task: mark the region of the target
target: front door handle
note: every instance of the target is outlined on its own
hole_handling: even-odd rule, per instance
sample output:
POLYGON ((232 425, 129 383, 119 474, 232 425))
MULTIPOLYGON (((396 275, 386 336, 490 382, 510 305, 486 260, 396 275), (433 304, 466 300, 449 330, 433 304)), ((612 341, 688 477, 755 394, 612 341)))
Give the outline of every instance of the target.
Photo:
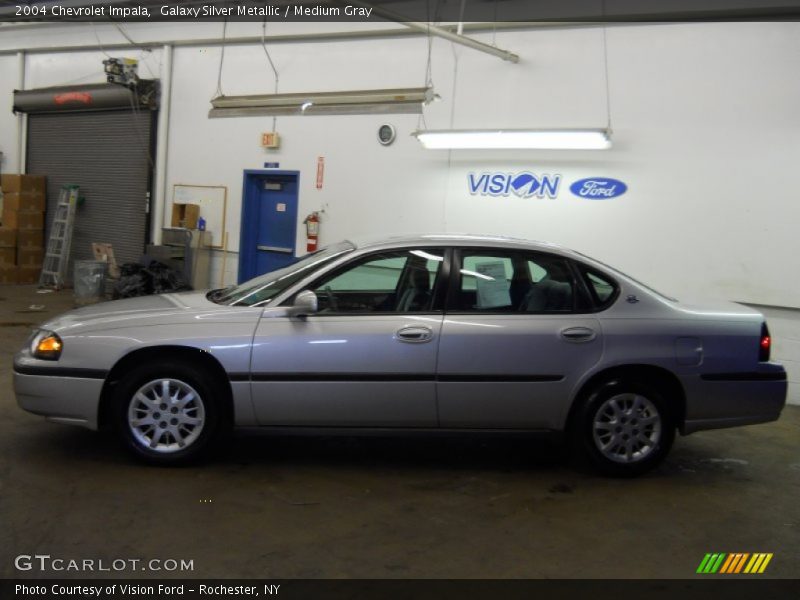
POLYGON ((561 330, 560 334, 563 339, 570 342, 588 342, 594 340, 596 337, 596 333, 593 329, 586 327, 570 327, 561 330))
POLYGON ((433 339, 433 331, 431 328, 424 326, 418 326, 406 326, 401 328, 396 331, 394 337, 399 341, 409 343, 422 343, 427 342, 433 339))

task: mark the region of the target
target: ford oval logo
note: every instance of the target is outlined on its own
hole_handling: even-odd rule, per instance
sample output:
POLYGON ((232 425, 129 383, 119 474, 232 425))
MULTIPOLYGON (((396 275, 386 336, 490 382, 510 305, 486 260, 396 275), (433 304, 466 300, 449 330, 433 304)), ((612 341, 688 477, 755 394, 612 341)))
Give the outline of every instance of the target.
POLYGON ((621 181, 611 178, 594 177, 578 180, 570 186, 570 191, 575 195, 584 198, 597 200, 610 199, 624 194, 627 190, 627 185, 621 181))

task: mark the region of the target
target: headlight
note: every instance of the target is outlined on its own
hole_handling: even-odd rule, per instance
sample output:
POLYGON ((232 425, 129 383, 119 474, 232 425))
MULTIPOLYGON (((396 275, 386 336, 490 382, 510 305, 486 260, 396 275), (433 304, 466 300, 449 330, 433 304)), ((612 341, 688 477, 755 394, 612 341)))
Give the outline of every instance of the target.
POLYGON ((50 331, 42 330, 35 334, 32 340, 30 349, 33 357, 45 360, 58 360, 61 354, 63 347, 63 343, 61 339, 56 333, 50 331))

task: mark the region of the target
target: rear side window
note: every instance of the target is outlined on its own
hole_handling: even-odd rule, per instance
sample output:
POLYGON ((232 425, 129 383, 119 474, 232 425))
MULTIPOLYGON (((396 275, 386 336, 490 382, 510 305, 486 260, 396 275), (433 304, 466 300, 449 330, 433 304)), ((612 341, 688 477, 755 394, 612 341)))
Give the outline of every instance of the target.
POLYGON ((575 284, 572 272, 565 258, 540 253, 515 250, 497 250, 463 249, 458 267, 458 285, 451 296, 449 309, 461 312, 497 312, 542 314, 575 312, 575 284))
POLYGON ((610 277, 584 265, 578 264, 580 270, 594 306, 595 310, 601 310, 606 308, 612 304, 616 299, 619 292, 619 287, 615 281, 610 277))

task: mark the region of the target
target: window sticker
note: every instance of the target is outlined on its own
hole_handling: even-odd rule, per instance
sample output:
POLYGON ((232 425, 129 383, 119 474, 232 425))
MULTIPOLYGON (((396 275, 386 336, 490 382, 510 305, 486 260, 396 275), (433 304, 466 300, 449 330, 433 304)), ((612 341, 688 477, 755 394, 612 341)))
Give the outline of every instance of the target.
POLYGON ((496 262, 488 262, 476 264, 476 273, 475 273, 477 289, 477 308, 482 309, 506 306, 510 306, 511 302, 510 293, 510 283, 506 278, 504 262, 498 261, 496 262))

